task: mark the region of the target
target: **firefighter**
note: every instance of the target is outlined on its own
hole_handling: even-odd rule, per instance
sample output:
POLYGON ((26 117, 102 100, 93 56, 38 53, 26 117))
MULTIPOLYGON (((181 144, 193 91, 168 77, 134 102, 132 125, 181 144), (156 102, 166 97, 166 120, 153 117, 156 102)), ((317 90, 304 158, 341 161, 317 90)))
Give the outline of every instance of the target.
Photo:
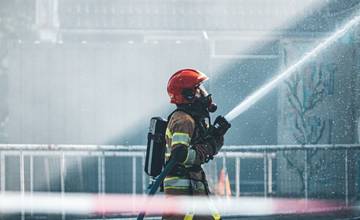
MULTIPOLYGON (((168 82, 167 91, 170 97, 170 102, 176 105, 176 110, 169 115, 166 133, 167 159, 177 160, 177 164, 164 179, 164 191, 166 196, 186 195, 189 196, 206 196, 210 194, 205 174, 201 165, 207 162, 215 156, 223 145, 223 135, 209 137, 205 137, 210 124, 210 112, 216 111, 217 106, 212 102, 211 95, 207 93, 202 83, 209 78, 199 71, 192 69, 182 69, 172 75, 168 82)), ((220 215, 213 210, 209 210, 209 216, 198 216, 192 212, 182 216, 176 215, 165 215, 162 219, 220 219, 220 215)))

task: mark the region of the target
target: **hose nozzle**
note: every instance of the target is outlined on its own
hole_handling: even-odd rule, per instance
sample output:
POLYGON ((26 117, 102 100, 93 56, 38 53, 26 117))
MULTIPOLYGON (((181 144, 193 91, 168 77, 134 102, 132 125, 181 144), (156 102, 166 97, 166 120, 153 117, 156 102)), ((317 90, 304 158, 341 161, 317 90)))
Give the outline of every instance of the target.
POLYGON ((231 125, 223 116, 219 116, 215 119, 214 123, 213 128, 214 126, 214 131, 215 135, 221 136, 225 135, 225 134, 231 126, 231 125))

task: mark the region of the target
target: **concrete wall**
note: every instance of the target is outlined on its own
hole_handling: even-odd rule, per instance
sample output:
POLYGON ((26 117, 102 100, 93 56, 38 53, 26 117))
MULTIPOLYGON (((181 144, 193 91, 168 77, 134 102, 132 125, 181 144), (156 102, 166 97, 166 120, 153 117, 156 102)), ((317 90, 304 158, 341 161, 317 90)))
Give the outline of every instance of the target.
MULTIPOLYGON (((207 74, 210 78, 206 85, 220 109, 213 115, 225 114, 274 75, 278 68, 278 42, 263 42, 264 47, 245 53, 249 58, 244 59, 238 49, 248 41, 220 39, 210 41, 195 37, 190 33, 183 33, 183 39, 179 40, 174 36, 159 40, 141 37, 135 39, 104 42, 65 40, 61 43, 25 42, 17 43, 9 58, 9 92, 7 96, 9 112, 9 118, 5 128, 8 134, 7 143, 45 144, 144 144, 150 116, 167 116, 174 107, 169 102, 166 91, 167 80, 172 73, 181 68, 196 68, 207 74)), ((273 92, 244 115, 233 121, 234 125, 227 135, 225 144, 276 144, 277 111, 275 106, 277 94, 273 92)))
MULTIPOLYGON (((297 92, 301 100, 306 100, 306 95, 310 93, 312 89, 313 81, 320 72, 322 72, 325 95, 323 101, 318 104, 312 111, 308 112, 307 123, 311 124, 311 129, 319 131, 322 123, 326 124, 322 137, 318 143, 329 144, 349 144, 356 143, 357 131, 357 122, 358 102, 356 98, 359 96, 358 83, 358 74, 360 70, 358 63, 359 57, 358 49, 355 42, 343 39, 298 70, 302 79, 297 92)), ((319 151, 312 157, 307 165, 308 169, 309 181, 308 185, 309 195, 342 196, 345 192, 345 151, 331 151, 319 151)), ((288 99, 289 93, 286 85, 284 83, 279 89, 279 102, 278 139, 278 144, 299 144, 295 139, 294 135, 298 133, 295 128, 295 121, 296 113, 289 103, 288 99)), ((279 152, 277 170, 279 174, 277 178, 278 189, 280 194, 290 194, 305 195, 301 190, 301 180, 298 175, 285 159, 283 154, 279 152)), ((316 41, 307 39, 289 39, 282 42, 283 69, 287 68, 290 64, 299 59, 304 52, 314 47, 316 41)), ((354 191, 355 168, 356 166, 354 153, 350 151, 348 159, 349 168, 350 192, 354 191)), ((289 153, 291 159, 296 166, 303 170, 305 165, 305 155, 303 151, 289 153)))
MULTIPOLYGON (((17 44, 12 53, 9 71, 9 121, 7 125, 9 143, 24 143, 29 144, 52 143, 91 144, 110 143, 114 140, 121 139, 123 143, 130 141, 127 137, 141 130, 146 130, 151 115, 161 115, 169 106, 166 91, 166 84, 169 76, 179 68, 190 67, 201 69, 206 72, 206 55, 202 44, 193 41, 179 45, 174 42, 162 42, 161 46, 153 43, 136 42, 129 44, 128 42, 111 44, 103 43, 70 43, 66 42, 62 44, 28 43, 17 44), (193 48, 194 53, 187 53, 186 48, 193 48)), ((143 144, 146 135, 137 138, 143 144)))

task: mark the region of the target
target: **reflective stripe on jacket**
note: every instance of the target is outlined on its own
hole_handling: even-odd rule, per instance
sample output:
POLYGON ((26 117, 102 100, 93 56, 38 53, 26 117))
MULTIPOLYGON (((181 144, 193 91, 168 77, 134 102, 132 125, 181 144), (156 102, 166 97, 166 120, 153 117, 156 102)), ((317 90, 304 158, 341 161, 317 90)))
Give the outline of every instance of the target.
POLYGON ((198 181, 194 180, 186 179, 179 177, 168 177, 164 179, 164 189, 188 189, 191 187, 192 190, 197 191, 201 191, 205 192, 206 190, 204 183, 202 181, 198 181))

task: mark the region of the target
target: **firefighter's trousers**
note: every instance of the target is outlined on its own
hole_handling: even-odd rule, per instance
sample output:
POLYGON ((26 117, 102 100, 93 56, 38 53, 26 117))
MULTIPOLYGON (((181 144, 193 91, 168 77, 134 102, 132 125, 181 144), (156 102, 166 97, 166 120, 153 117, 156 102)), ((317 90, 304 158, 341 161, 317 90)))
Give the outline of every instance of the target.
MULTIPOLYGON (((202 181, 186 179, 178 177, 167 177, 164 181, 164 191, 166 196, 208 196, 208 192, 207 185, 202 182, 202 181)), ((212 207, 210 199, 209 200, 209 215, 197 215, 195 208, 191 210, 188 210, 187 214, 181 215, 164 215, 162 219, 165 220, 220 220, 221 218, 219 213, 212 207)))

